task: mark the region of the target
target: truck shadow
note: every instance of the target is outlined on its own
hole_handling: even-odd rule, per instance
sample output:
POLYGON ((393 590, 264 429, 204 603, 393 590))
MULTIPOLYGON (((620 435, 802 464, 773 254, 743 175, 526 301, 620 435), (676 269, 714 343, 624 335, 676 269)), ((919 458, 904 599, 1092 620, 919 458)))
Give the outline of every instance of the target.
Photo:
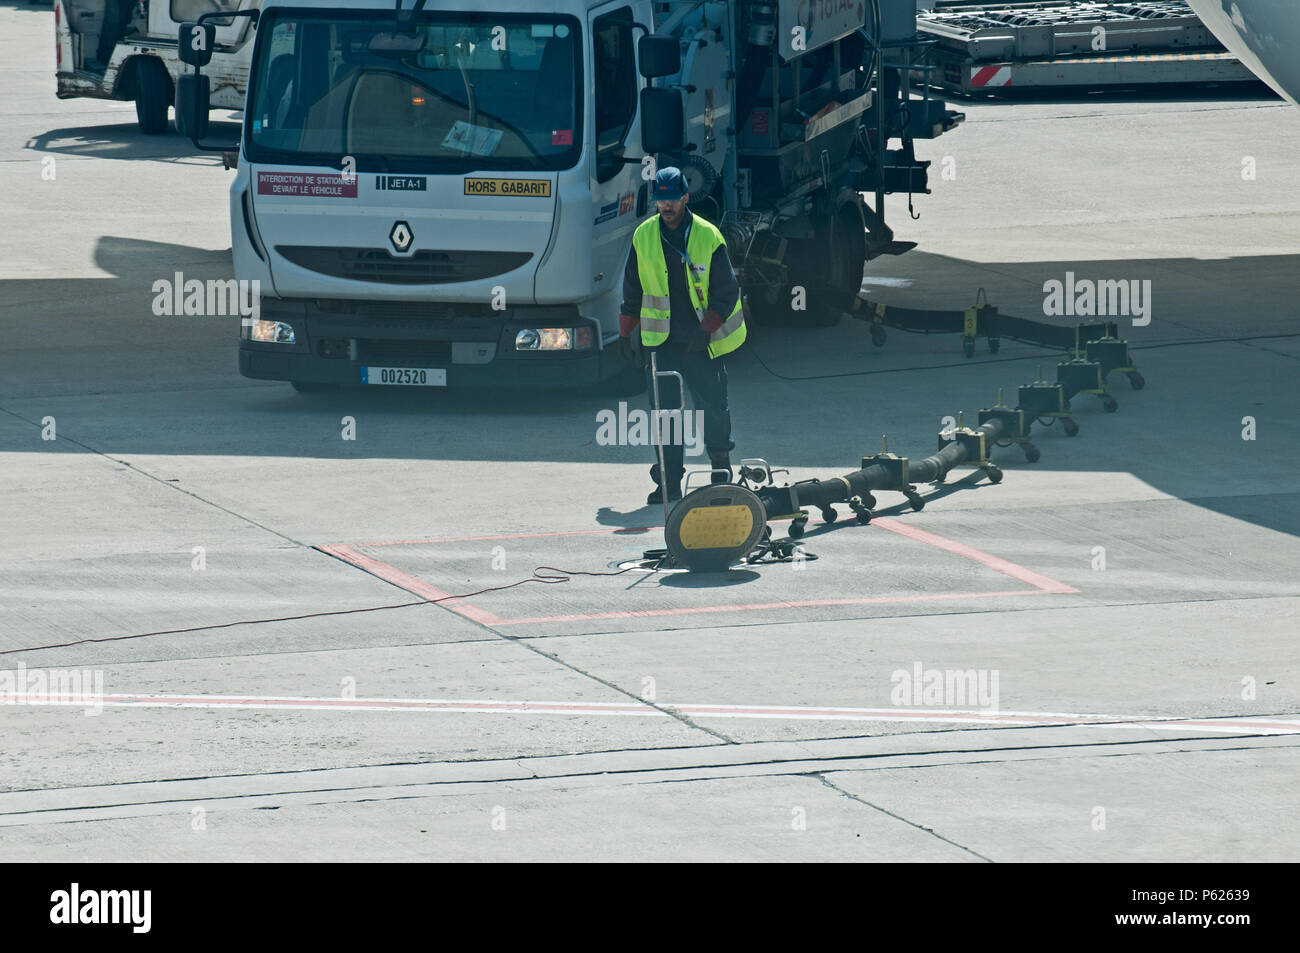
MULTIPOLYGON (((592 487, 584 502, 605 526, 646 526, 654 507, 610 508, 612 500, 640 503, 648 489, 649 448, 600 442, 597 413, 646 405, 644 396, 618 398, 583 390, 478 392, 435 389, 358 389, 299 396, 286 384, 245 380, 235 370, 238 316, 190 317, 154 314, 155 282, 184 278, 229 278, 229 252, 105 236, 96 246, 95 263, 112 278, 0 280, 7 348, 0 355, 0 405, 13 415, 0 436, 0 451, 48 450, 34 437, 45 414, 58 416, 63 451, 111 454, 466 461, 512 467, 531 480, 552 463, 633 464, 635 469, 593 470, 593 481, 618 473, 618 493, 592 487), (357 421, 358 440, 339 438, 344 417, 357 421)), ((877 296, 916 307, 965 308, 978 283, 1004 312, 1041 317, 1042 281, 1071 270, 1081 277, 1151 278, 1155 291, 1151 324, 1123 329, 1149 386, 1134 392, 1117 372, 1110 382, 1121 409, 1106 414, 1095 397, 1075 398, 1080 436, 1068 439, 1058 427, 1032 430, 1043 458, 1030 466, 1018 448, 995 448, 992 456, 1013 484, 1018 474, 1125 474, 1159 492, 1290 534, 1300 535, 1300 513, 1291 494, 1300 457, 1300 423, 1293 414, 1300 347, 1300 315, 1290 278, 1300 270, 1300 255, 1244 256, 1216 260, 1170 259, 979 263, 914 252, 890 264, 877 296), (1258 439, 1243 440, 1245 418, 1252 419, 1258 439)), ((965 359, 957 336, 890 333, 884 347, 873 347, 866 323, 845 319, 836 327, 816 329, 754 327, 748 344, 728 362, 736 449, 732 458, 760 457, 793 470, 789 479, 828 478, 853 470, 888 437, 890 451, 918 459, 933 453, 944 417, 964 412, 968 424, 1002 392, 1014 407, 1017 386, 1053 373, 1061 353, 1007 340, 994 356, 981 341, 975 359, 965 359)))
MULTIPOLYGON (((136 127, 134 110, 126 102, 121 122, 69 127, 51 130, 28 139, 24 148, 40 153, 101 159, 171 161, 187 164, 221 165, 221 153, 196 149, 191 140, 172 131, 162 135, 145 135, 136 127)), ((210 125, 209 140, 225 142, 237 140, 241 131, 239 122, 213 121, 210 125)))

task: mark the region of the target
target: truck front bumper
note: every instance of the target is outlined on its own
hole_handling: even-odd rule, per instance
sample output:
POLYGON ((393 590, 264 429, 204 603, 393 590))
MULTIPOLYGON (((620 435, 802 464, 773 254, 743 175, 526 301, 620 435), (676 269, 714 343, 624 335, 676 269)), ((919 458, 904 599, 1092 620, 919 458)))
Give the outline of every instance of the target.
POLYGON ((498 311, 442 305, 389 305, 366 302, 289 302, 263 299, 260 320, 285 323, 293 329, 293 344, 255 342, 245 329, 239 343, 239 372, 254 379, 362 386, 362 367, 391 367, 445 370, 448 388, 572 388, 596 385, 626 368, 614 351, 600 349, 600 328, 595 322, 581 317, 575 306, 524 306, 498 311), (569 328, 571 340, 589 342, 589 346, 563 350, 516 350, 517 333, 528 328, 569 328))

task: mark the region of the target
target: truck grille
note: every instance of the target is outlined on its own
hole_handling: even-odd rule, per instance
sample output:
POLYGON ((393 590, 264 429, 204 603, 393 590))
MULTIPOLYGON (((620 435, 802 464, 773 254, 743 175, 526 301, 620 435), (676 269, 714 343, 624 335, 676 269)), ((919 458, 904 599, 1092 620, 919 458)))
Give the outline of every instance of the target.
POLYGON ((315 272, 349 280, 398 284, 434 284, 480 280, 504 274, 522 266, 533 257, 531 252, 421 250, 407 257, 395 257, 382 248, 333 247, 321 246, 277 246, 277 251, 290 262, 315 272))
POLYGON ((448 341, 385 339, 358 339, 358 363, 365 365, 409 367, 445 367, 451 363, 452 344, 448 341))
POLYGON ((504 317, 505 309, 495 310, 488 304, 458 303, 443 303, 424 301, 388 301, 337 299, 314 299, 315 307, 321 314, 350 317, 361 314, 368 324, 399 327, 424 328, 433 323, 444 323, 460 318, 479 320, 504 317))

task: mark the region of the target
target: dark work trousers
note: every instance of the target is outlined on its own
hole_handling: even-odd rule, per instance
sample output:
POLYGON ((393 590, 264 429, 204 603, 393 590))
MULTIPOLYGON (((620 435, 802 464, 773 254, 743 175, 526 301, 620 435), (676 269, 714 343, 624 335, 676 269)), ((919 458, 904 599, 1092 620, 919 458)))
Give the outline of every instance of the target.
MULTIPOLYGON (((735 445, 732 439, 724 358, 711 359, 706 350, 692 352, 683 347, 667 342, 654 350, 659 371, 675 370, 681 373, 691 394, 696 409, 703 412, 703 436, 706 449, 710 455, 729 452, 735 445)), ((679 479, 684 471, 684 445, 671 439, 681 433, 665 424, 664 451, 665 466, 669 479, 679 479)), ((660 377, 659 386, 660 409, 669 410, 683 405, 677 380, 672 377, 660 377)), ((650 378, 649 359, 646 355, 647 396, 653 410, 653 382, 650 378)))

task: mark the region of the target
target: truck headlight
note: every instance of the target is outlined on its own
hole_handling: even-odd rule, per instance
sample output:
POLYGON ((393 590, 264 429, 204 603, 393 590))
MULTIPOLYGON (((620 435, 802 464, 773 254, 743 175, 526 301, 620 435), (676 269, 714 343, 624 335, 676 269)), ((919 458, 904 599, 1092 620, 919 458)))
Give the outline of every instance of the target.
POLYGON ((574 328, 530 328, 519 331, 516 336, 515 347, 516 351, 561 350, 586 349, 592 347, 592 333, 590 327, 574 328))
POLYGON ((249 339, 253 341, 265 343, 294 344, 296 339, 293 325, 280 321, 260 319, 255 321, 251 320, 244 325, 249 339))

